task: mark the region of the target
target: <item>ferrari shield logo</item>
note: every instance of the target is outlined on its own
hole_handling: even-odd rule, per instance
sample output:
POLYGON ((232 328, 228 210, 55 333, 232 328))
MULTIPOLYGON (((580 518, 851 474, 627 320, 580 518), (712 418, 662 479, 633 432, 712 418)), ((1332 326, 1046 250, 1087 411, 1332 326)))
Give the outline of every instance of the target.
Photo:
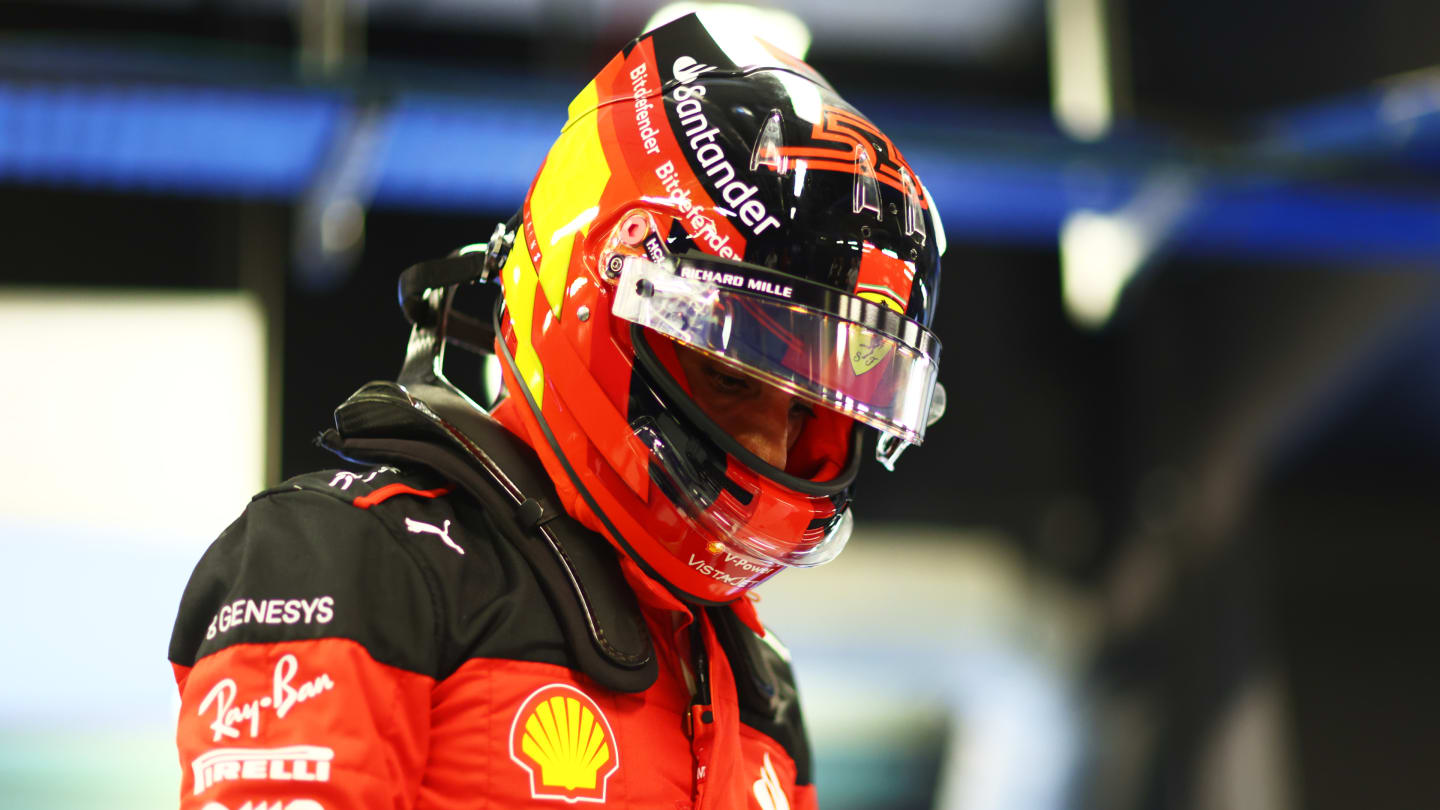
POLYGON ((605 801, 607 781, 619 767, 619 752, 608 720, 599 706, 579 689, 565 684, 551 684, 536 690, 519 707, 512 722, 509 745, 510 758, 528 773, 532 798, 561 800, 568 803, 605 801))
MULTIPOLYGON (((854 293, 857 297, 879 304, 899 314, 905 314, 905 302, 909 299, 915 271, 914 263, 900 259, 891 251, 877 249, 872 243, 864 242, 854 293)), ((860 327, 851 325, 848 356, 852 372, 858 377, 877 367, 889 354, 893 346, 889 341, 860 327)))
MULTIPOLYGON (((877 366, 888 356, 893 347, 891 342, 863 327, 853 324, 848 326, 849 336, 848 356, 852 372, 857 376, 863 375, 877 366)), ((858 297, 878 303, 896 312, 904 312, 890 295, 867 291, 858 293, 858 297)))
POLYGON ((868 331, 862 327, 850 325, 850 344, 848 354, 852 371, 857 376, 863 375, 872 369, 888 356, 892 347, 885 339, 868 331))

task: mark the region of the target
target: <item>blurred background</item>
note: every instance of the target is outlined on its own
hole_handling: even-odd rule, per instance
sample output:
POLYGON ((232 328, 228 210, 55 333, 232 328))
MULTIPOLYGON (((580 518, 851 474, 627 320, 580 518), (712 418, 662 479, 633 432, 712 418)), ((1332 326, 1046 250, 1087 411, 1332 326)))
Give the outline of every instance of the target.
MULTIPOLYGON (((1440 679, 1432 571, 1440 556, 1440 5, 1430 0, 897 0, 868 4, 786 0, 805 28, 763 26, 814 37, 807 59, 902 146, 941 210, 949 239, 939 326, 950 413, 890 474, 870 464, 860 482, 856 539, 838 562, 763 587, 761 612, 795 651, 816 753, 822 807, 842 809, 1420 808, 1440 803, 1440 679)), ((6 0, 0 7, 0 420, 0 656, 0 808, 174 807, 180 771, 170 736, 176 701, 165 648, 182 585, 202 551, 259 487, 337 461, 311 444, 337 403, 363 382, 397 373, 407 330, 393 297, 398 270, 487 236, 516 209, 576 90, 657 11, 652 0, 6 0)))

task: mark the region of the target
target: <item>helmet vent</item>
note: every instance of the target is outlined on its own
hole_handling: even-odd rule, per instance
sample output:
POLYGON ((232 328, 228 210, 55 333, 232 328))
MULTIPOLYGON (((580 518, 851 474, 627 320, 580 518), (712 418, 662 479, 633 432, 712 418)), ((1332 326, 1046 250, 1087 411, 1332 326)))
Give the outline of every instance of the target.
POLYGON ((782 115, 779 109, 773 109, 757 137, 750 160, 749 168, 753 173, 761 166, 767 166, 778 174, 785 173, 785 160, 780 152, 783 146, 782 115))
POLYGON ((877 220, 883 220, 880 202, 881 197, 875 172, 874 162, 866 145, 856 144, 856 161, 853 201, 853 211, 856 215, 866 210, 874 212, 877 220))

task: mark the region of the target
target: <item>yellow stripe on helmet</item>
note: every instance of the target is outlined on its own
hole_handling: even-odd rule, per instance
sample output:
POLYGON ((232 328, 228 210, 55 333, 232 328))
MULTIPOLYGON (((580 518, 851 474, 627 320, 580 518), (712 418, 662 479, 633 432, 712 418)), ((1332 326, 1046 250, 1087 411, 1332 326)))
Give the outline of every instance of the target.
POLYGON ((522 381, 529 389, 538 408, 542 403, 544 376, 543 368, 533 343, 532 326, 537 278, 530 256, 523 245, 518 244, 510 253, 502 275, 506 310, 518 341, 514 359, 522 381))
POLYGON ((564 300, 575 236, 587 234, 590 224, 598 213, 598 204, 611 174, 599 134, 597 114, 598 94, 596 83, 592 80, 570 104, 571 118, 547 156, 545 165, 531 192, 530 203, 531 217, 542 255, 539 282, 553 313, 558 320, 564 300))
POLYGON ((539 244, 541 267, 538 274, 527 248, 518 240, 502 272, 506 308, 517 339, 516 365, 537 406, 543 404, 544 368, 534 343, 533 320, 537 285, 542 289, 553 316, 558 320, 564 300, 575 234, 585 235, 598 210, 598 202, 611 175, 598 130, 596 82, 590 82, 570 104, 570 118, 550 152, 529 196, 529 217, 539 244))

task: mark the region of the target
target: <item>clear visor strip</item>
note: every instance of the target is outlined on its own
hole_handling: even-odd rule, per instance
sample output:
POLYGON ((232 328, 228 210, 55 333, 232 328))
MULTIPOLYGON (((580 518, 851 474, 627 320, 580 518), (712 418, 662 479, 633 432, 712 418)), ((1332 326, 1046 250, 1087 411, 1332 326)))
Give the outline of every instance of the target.
MULTIPOLYGON (((658 264, 639 257, 623 258, 612 312, 617 316, 698 348, 725 356, 724 345, 730 339, 728 320, 722 328, 720 346, 707 337, 714 329, 714 314, 723 295, 742 295, 722 286, 684 277, 676 272, 672 264, 658 264)), ((798 394, 817 398, 819 404, 831 406, 880 430, 883 442, 877 448, 877 459, 889 469, 904 447, 920 442, 911 440, 923 436, 924 429, 939 419, 945 411, 944 391, 934 379, 934 365, 929 359, 890 337, 832 315, 806 309, 818 320, 841 322, 889 344, 901 355, 916 358, 909 366, 916 369, 914 376, 906 373, 912 384, 923 383, 931 391, 928 401, 911 407, 912 415, 899 422, 888 414, 863 407, 845 407, 853 401, 842 391, 835 391, 835 396, 825 397, 822 392, 835 390, 818 381, 809 381, 817 391, 796 390, 798 394)), ((775 302, 774 306, 795 310, 798 305, 775 302)), ((756 368, 763 377, 772 378, 777 376, 756 368)), ((781 387, 794 388, 794 384, 780 380, 781 387)), ((756 301, 769 301, 755 296, 746 296, 756 301)))

